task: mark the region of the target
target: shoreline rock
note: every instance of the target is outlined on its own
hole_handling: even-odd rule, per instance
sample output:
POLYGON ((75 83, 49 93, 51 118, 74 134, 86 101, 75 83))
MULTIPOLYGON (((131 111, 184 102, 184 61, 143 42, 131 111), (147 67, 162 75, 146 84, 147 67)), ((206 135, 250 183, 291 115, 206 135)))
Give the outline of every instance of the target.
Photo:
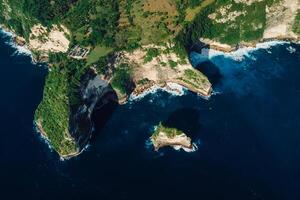
POLYGON ((300 42, 300 38, 287 37, 283 36, 282 37, 270 38, 265 38, 258 41, 252 42, 240 42, 239 44, 235 45, 234 46, 222 43, 216 42, 216 41, 205 38, 200 38, 200 42, 204 44, 204 46, 203 48, 209 47, 209 49, 214 49, 212 50, 220 51, 224 53, 233 53, 243 48, 257 48, 258 45, 261 44, 268 42, 289 42, 294 43, 296 44, 300 42))

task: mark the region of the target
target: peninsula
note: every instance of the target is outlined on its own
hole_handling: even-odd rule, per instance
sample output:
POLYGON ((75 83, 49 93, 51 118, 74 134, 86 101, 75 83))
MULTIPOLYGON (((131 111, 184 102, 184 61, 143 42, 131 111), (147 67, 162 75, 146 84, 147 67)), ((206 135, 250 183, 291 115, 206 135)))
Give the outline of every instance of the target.
POLYGON ((50 69, 46 79, 43 98, 35 113, 35 120, 37 127, 53 148, 62 158, 69 158, 78 155, 90 140, 94 129, 94 124, 92 116, 96 109, 113 101, 123 105, 131 94, 139 95, 153 86, 164 87, 170 83, 175 83, 185 87, 191 91, 206 97, 211 95, 212 85, 206 76, 190 64, 189 53, 204 48, 214 48, 223 51, 233 51, 241 46, 250 46, 266 40, 279 40, 299 41, 300 29, 300 5, 299 0, 225 0, 221 1, 209 0, 51 0, 0 0, 0 21, 1 27, 15 34, 15 42, 31 50, 34 61, 47 63, 50 69))

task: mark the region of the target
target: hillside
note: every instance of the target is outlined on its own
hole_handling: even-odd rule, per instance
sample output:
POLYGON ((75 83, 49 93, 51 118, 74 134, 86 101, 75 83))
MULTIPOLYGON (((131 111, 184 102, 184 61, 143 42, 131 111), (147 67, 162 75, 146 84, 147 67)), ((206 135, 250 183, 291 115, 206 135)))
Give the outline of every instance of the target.
MULTIPOLYGON (((201 40, 211 44, 225 44, 231 47, 240 44, 251 44, 268 39, 289 39, 294 41, 299 40, 300 28, 300 2, 295 0, 51 0, 0 0, 0 24, 16 34, 21 41, 26 41, 26 45, 33 52, 35 60, 48 62, 50 70, 46 80, 43 100, 36 111, 35 119, 39 129, 50 142, 55 150, 63 157, 70 157, 79 153, 90 137, 92 128, 91 115, 95 106, 101 99, 95 98, 93 103, 88 101, 84 91, 88 89, 90 84, 112 87, 119 103, 125 103, 132 92, 138 94, 156 85, 163 86, 170 82, 179 84, 186 87, 190 90, 204 96, 209 96, 211 91, 211 85, 208 79, 199 71, 193 68, 189 62, 188 55, 190 48, 201 40), (95 82, 90 82, 86 77, 90 77, 95 82), (104 85, 101 81, 105 81, 108 85, 104 85), (80 125, 83 120, 85 127, 80 125)), ((106 96, 95 87, 92 94, 87 96, 106 96)))

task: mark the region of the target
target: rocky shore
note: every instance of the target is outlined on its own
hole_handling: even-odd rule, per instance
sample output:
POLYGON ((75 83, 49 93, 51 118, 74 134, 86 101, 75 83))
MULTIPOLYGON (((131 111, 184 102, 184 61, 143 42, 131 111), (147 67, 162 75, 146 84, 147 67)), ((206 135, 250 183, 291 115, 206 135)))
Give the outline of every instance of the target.
POLYGON ((240 42, 239 44, 235 45, 231 45, 225 44, 212 40, 205 38, 200 38, 200 42, 202 43, 205 48, 211 49, 225 53, 232 53, 239 50, 239 49, 248 48, 257 48, 258 45, 261 44, 268 42, 275 42, 279 41, 286 42, 298 43, 300 42, 300 38, 291 37, 287 36, 279 36, 281 37, 269 38, 261 39, 261 40, 253 42, 240 42))

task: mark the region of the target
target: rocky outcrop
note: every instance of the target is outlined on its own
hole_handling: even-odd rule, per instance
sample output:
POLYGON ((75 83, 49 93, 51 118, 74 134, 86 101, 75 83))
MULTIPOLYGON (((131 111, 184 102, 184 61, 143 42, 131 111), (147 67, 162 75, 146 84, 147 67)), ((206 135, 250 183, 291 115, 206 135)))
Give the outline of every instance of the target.
POLYGON ((191 139, 184 134, 177 135, 173 137, 169 137, 166 133, 162 132, 159 132, 157 136, 153 137, 151 137, 151 140, 153 144, 155 151, 157 151, 161 148, 169 146, 172 147, 177 150, 182 149, 187 152, 190 152, 195 150, 195 148, 192 142, 191 143, 191 139))
POLYGON ((13 39, 15 43, 19 46, 25 46, 26 45, 26 41, 23 37, 17 36, 16 35, 13 39))
POLYGON ((178 150, 182 149, 187 152, 191 152, 196 151, 197 147, 187 135, 181 131, 174 128, 172 128, 166 127, 161 124, 159 124, 155 131, 150 138, 151 141, 154 147, 155 151, 157 151, 161 148, 166 147, 172 147, 176 150, 178 150))

